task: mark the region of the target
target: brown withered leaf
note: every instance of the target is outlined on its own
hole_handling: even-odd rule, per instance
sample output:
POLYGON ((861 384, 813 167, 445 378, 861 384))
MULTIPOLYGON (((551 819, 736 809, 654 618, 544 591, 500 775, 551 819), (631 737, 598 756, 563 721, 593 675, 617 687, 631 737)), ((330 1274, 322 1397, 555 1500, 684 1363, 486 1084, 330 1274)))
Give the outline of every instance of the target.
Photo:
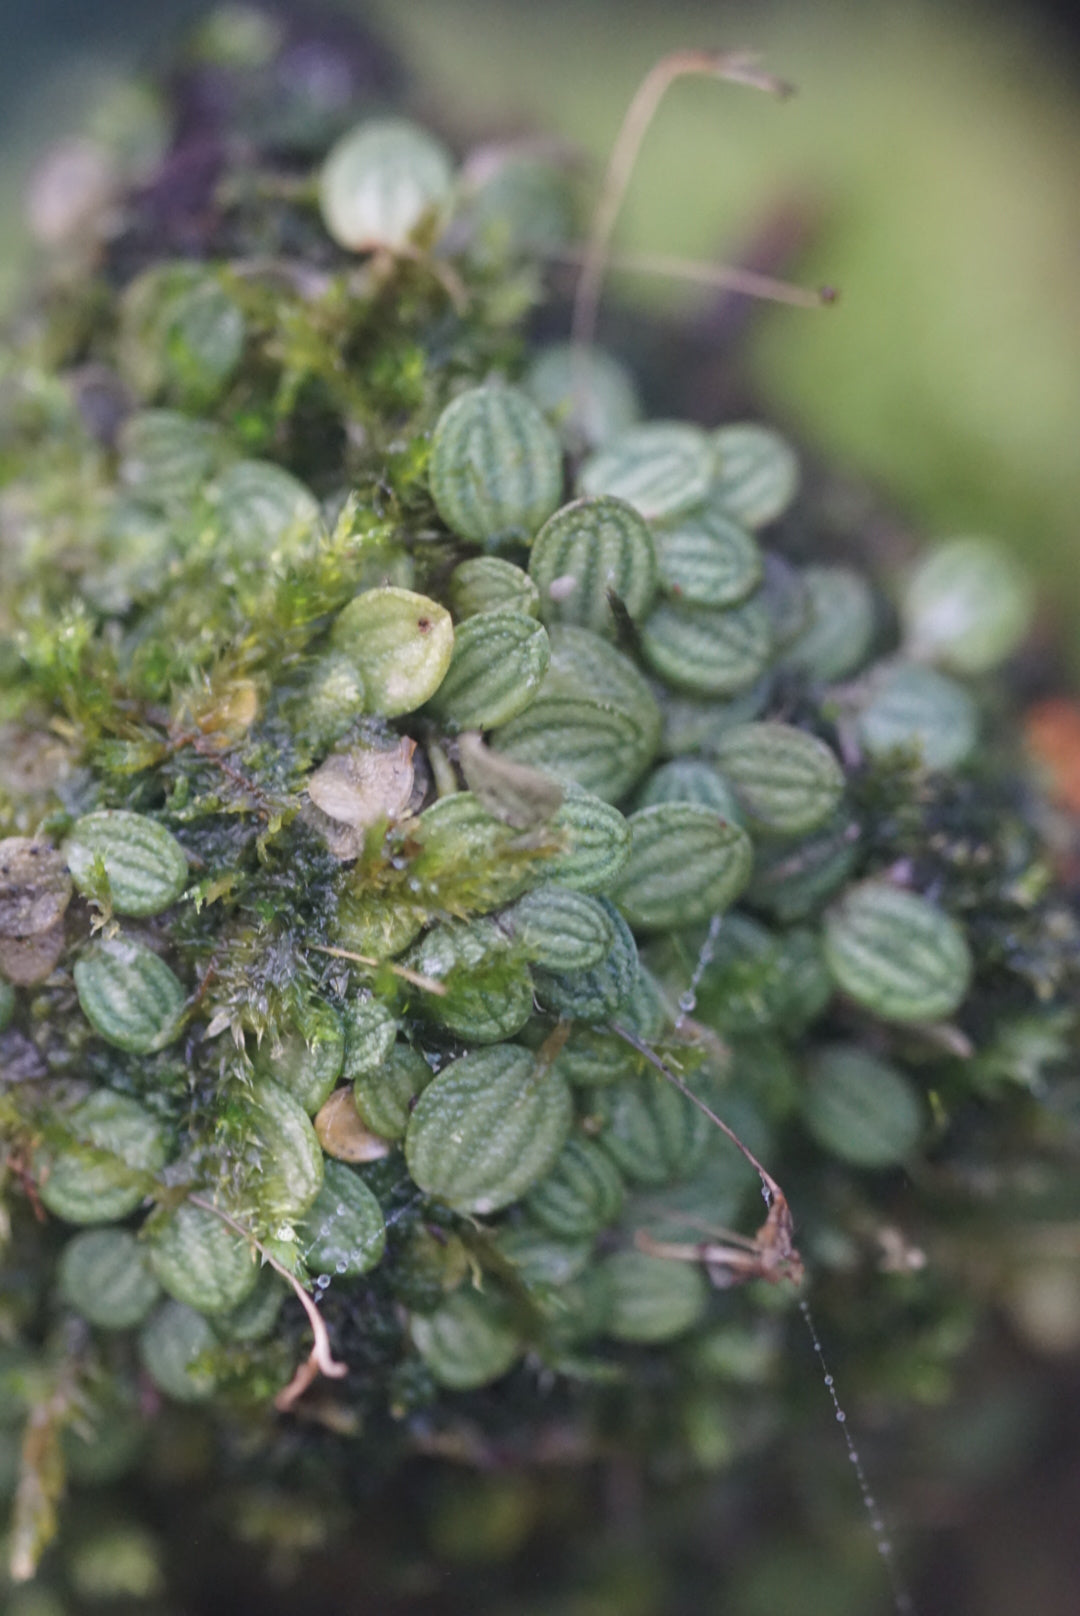
POLYGON ((0 841, 0 937, 25 939, 50 930, 61 920, 72 895, 72 884, 63 855, 47 843, 24 837, 9 837, 0 841))
POLYGON ((336 1159, 347 1162, 358 1163, 381 1159, 389 1155, 393 1147, 389 1141, 367 1130, 360 1121, 351 1086, 337 1089, 332 1093, 314 1118, 315 1132, 324 1151, 336 1159))
POLYGON ((16 986, 30 986, 47 979, 55 967, 63 951, 65 940, 64 927, 62 919, 47 930, 25 938, 0 936, 0 973, 16 986))
POLYGON ((558 782, 542 772, 493 752, 486 747, 480 734, 469 731, 458 738, 458 752, 462 770, 468 787, 494 817, 513 828, 526 829, 542 825, 552 818, 562 803, 565 794, 558 782))

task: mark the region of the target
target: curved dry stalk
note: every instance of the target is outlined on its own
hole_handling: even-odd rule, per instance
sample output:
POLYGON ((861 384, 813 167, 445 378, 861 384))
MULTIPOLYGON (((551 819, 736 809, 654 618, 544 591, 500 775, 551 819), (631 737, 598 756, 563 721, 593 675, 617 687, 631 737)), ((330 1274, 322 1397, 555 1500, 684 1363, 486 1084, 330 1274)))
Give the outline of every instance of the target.
MULTIPOLYGON (((829 306, 836 302, 839 294, 829 285, 809 289, 750 269, 689 259, 673 254, 632 252, 606 255, 606 268, 611 272, 682 280, 714 289, 798 307, 813 309, 829 306)), ((545 256, 552 261, 572 265, 584 263, 587 249, 578 247, 558 248, 545 249, 545 256)))
POLYGON ((387 968, 396 976, 425 991, 437 996, 445 996, 448 990, 444 983, 391 961, 384 961, 341 948, 324 945, 312 945, 313 951, 376 969, 387 968))
POLYGON ((275 1407, 285 1412, 319 1374, 332 1379, 341 1379, 349 1373, 347 1366, 334 1358, 326 1325, 313 1300, 297 1278, 265 1248, 253 1234, 227 1212, 205 1197, 191 1194, 188 1198, 190 1203, 215 1215, 258 1250, 265 1261, 290 1285, 305 1311, 314 1337, 314 1344, 309 1359, 299 1367, 292 1380, 274 1399, 275 1407))
POLYGON ((583 355, 594 339, 601 291, 613 231, 645 135, 667 90, 682 76, 703 76, 746 85, 783 98, 792 93, 792 86, 758 69, 752 56, 743 52, 677 51, 659 60, 642 79, 621 124, 608 164, 574 298, 571 338, 577 353, 575 370, 585 372, 583 355))

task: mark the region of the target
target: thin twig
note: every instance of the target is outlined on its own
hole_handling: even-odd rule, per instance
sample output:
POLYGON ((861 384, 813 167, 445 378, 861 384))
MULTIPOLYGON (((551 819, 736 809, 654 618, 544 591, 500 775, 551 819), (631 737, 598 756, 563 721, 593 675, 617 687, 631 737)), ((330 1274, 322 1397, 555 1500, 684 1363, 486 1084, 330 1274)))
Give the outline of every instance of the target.
POLYGON ((314 951, 360 964, 375 969, 387 968, 394 974, 423 990, 438 996, 445 996, 448 990, 445 984, 437 980, 390 961, 384 961, 340 948, 323 945, 311 945, 314 951))
POLYGON ((682 76, 705 76, 743 84, 781 97, 791 93, 791 86, 755 67, 753 58, 745 53, 716 53, 680 50, 659 60, 641 81, 622 122, 605 175, 574 300, 571 335, 577 353, 576 368, 580 375, 585 371, 585 354, 594 339, 602 285, 613 231, 645 135, 667 90, 682 76))
POLYGON ((314 1336, 314 1345, 307 1364, 310 1370, 300 1386, 304 1365, 289 1384, 275 1399, 275 1407, 285 1412, 318 1373, 332 1379, 340 1379, 348 1374, 347 1366, 334 1358, 326 1325, 314 1302, 297 1278, 264 1247, 253 1234, 228 1213, 211 1201, 199 1195, 191 1195, 187 1198, 191 1204, 215 1215, 258 1250, 266 1262, 290 1285, 305 1311, 314 1336), (292 1396, 288 1402, 284 1401, 290 1392, 292 1396))
MULTIPOLYGON (((610 272, 649 275, 683 280, 760 299, 806 308, 820 308, 836 303, 838 294, 833 287, 807 288, 748 269, 683 258, 677 255, 632 252, 607 255, 606 266, 610 272)), ((588 249, 579 247, 545 248, 545 256, 554 261, 571 265, 583 263, 588 249)))

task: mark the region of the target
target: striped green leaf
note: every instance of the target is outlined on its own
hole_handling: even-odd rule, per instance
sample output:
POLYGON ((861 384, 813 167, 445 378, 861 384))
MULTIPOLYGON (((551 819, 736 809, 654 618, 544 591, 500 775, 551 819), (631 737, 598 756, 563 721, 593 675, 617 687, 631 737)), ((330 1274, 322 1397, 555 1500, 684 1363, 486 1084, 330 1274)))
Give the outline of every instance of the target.
MULTIPOLYGON (((566 1041, 556 1058, 555 1066, 567 1081, 580 1088, 596 1087, 623 1080, 637 1071, 640 1065, 640 1057, 625 1040, 599 1026, 576 1024, 572 1028, 566 1041)), ((626 1014, 627 999, 618 1008, 621 1016, 626 1014)))
POLYGON ((772 677, 767 673, 747 689, 726 700, 702 700, 665 692, 662 700, 662 727, 661 750, 665 755, 680 758, 689 753, 700 752, 711 756, 720 736, 737 725, 756 720, 768 706, 772 688, 772 677))
POLYGON ((663 803, 685 803, 707 808, 722 819, 736 825, 741 824, 741 817, 733 792, 715 768, 709 763, 697 758, 677 758, 653 772, 646 781, 638 800, 639 810, 663 803))
POLYGON ((331 634, 331 646, 353 663, 362 682, 366 711, 388 717, 400 716, 421 706, 434 695, 450 667, 454 644, 454 631, 449 612, 428 597, 396 586, 371 589, 355 597, 337 616, 331 634))
POLYGON ((398 1042, 379 1067, 356 1078, 353 1089, 357 1111, 363 1124, 379 1138, 397 1140, 404 1138, 414 1101, 432 1079, 433 1072, 420 1052, 407 1043, 398 1042))
POLYGON ((214 1213, 185 1200, 170 1213, 154 1219, 146 1238, 149 1263, 161 1286, 176 1300, 205 1314, 222 1312, 237 1306, 253 1288, 259 1273, 248 1243, 214 1213))
POLYGON ((73 1108, 61 1121, 70 1141, 43 1150, 37 1162, 39 1196, 47 1209, 66 1222, 81 1224, 109 1223, 128 1215, 142 1202, 166 1159, 165 1139, 159 1121, 133 1099, 108 1089, 99 1089, 73 1108))
POLYGON ((956 767, 967 760, 975 749, 978 737, 978 717, 975 703, 966 689, 950 677, 920 664, 899 662, 877 668, 870 674, 856 726, 859 742, 872 757, 883 758, 898 751, 915 753, 927 769, 936 770, 956 767))
POLYGON ((932 1023, 952 1015, 959 1008, 968 992, 972 971, 971 955, 962 929, 945 912, 921 896, 873 879, 849 888, 826 915, 825 946, 827 964, 837 985, 853 1000, 886 1021, 902 1023, 932 1023))
POLYGON ((574 971, 596 965, 607 955, 614 943, 614 932, 604 908, 597 900, 583 893, 552 883, 545 883, 533 889, 500 917, 501 924, 505 925, 528 960, 553 971, 574 971))
POLYGON ((702 1161, 711 1136, 708 1120, 681 1094, 662 1077, 651 1070, 629 1080, 601 1088, 594 1095, 593 1111, 603 1125, 597 1141, 631 1183, 653 1189, 691 1176, 702 1161))
POLYGON ((525 1204, 531 1216, 557 1236, 579 1238, 597 1234, 617 1221, 623 1205, 625 1188, 621 1175, 611 1158, 588 1138, 576 1134, 568 1140, 552 1169, 528 1195, 525 1204))
POLYGON ((539 689, 549 664, 550 648, 547 632, 536 619, 514 610, 488 611, 472 617, 457 627, 452 657, 446 676, 428 708, 436 717, 458 729, 489 729, 506 723, 529 707, 539 689))
POLYGON ((612 890, 612 897, 633 927, 645 930, 659 930, 693 924, 728 909, 748 883, 754 856, 749 838, 741 828, 720 818, 712 809, 690 803, 667 802, 641 809, 630 817, 631 843, 629 859, 612 890))
POLYGON ((122 935, 91 944, 74 966, 74 978, 80 1005, 92 1027, 109 1043, 129 1053, 149 1053, 163 1048, 178 1035, 185 995, 181 984, 168 966, 146 946, 122 935))
POLYGON ((555 1070, 538 1065, 530 1050, 505 1044, 473 1053, 449 1065, 421 1095, 411 1117, 405 1143, 406 1158, 412 1178, 424 1192, 443 1200, 457 1211, 488 1214, 519 1199, 551 1169, 569 1133, 574 1112, 569 1088, 555 1070))
POLYGON ((654 1257, 637 1251, 624 1251, 609 1257, 603 1266, 610 1282, 610 1299, 606 1333, 618 1341, 653 1344, 671 1340, 693 1328, 706 1310, 707 1286, 699 1268, 695 1265, 654 1257))
POLYGON ((162 409, 134 411, 121 426, 118 439, 120 481, 144 504, 166 510, 192 504, 212 476, 223 453, 222 435, 212 423, 192 418, 177 411, 162 409))
POLYGON ((342 1016, 345 1044, 340 1074, 347 1083, 378 1070, 393 1048, 399 1029, 398 1020, 381 1000, 366 990, 343 1007, 342 1016))
POLYGON ((642 413, 634 381, 624 366, 608 352, 592 346, 583 350, 570 343, 560 343, 539 350, 529 367, 522 386, 551 420, 571 448, 604 444, 636 423, 642 413))
POLYGON ((1032 580, 1005 547, 985 538, 967 537, 951 540, 925 556, 908 582, 901 607, 908 647, 915 656, 931 658, 962 674, 978 674, 991 669, 1013 653, 1028 631, 1035 605, 1032 580))
POLYGON ((216 1382, 214 1372, 200 1361, 209 1358, 220 1345, 207 1319, 200 1313, 178 1301, 169 1301, 155 1311, 139 1336, 139 1352, 142 1364, 154 1385, 167 1396, 181 1403, 195 1403, 208 1400, 214 1393, 216 1382))
POLYGON ((735 606, 751 595, 761 582, 763 570, 761 551, 753 537, 722 511, 707 506, 688 515, 672 525, 657 527, 655 534, 660 583, 665 592, 688 603, 717 607, 735 606))
POLYGON ((485 555, 464 560, 453 570, 448 585, 448 602, 456 620, 459 624, 481 613, 509 610, 533 617, 539 617, 539 592, 529 574, 501 557, 485 555))
POLYGON ((563 483, 562 458, 559 442, 532 400, 517 388, 492 383, 461 393, 441 414, 432 439, 429 479, 432 496, 441 518, 451 530, 469 541, 493 548, 510 541, 529 542, 560 501, 563 483))
POLYGON ((321 1191, 308 1211, 300 1230, 304 1258, 310 1272, 344 1277, 364 1274, 377 1265, 385 1250, 386 1228, 382 1210, 376 1197, 356 1171, 342 1162, 328 1161, 321 1191))
POLYGON ((117 1228, 87 1230, 68 1242, 61 1255, 57 1271, 58 1290, 62 1300, 90 1323, 104 1329, 128 1329, 140 1324, 147 1315, 160 1294, 158 1285, 146 1259, 144 1248, 131 1232, 117 1228))
POLYGON ((413 1315, 410 1322, 410 1334, 415 1347, 438 1384, 450 1390, 464 1391, 484 1386, 500 1378, 510 1370, 523 1349, 505 1306, 501 1306, 489 1293, 462 1289, 449 1296, 435 1312, 413 1315))
POLYGON ((453 885, 456 904, 476 913, 487 913, 517 898, 534 878, 538 860, 530 855, 529 842, 513 826, 495 817, 473 792, 458 792, 438 800, 422 812, 412 829, 412 838, 423 849, 410 868, 417 898, 437 910, 445 907, 440 896, 448 879, 453 885))
POLYGON ((818 910, 848 878, 854 865, 858 847, 858 827, 841 811, 818 831, 796 841, 762 842, 755 850, 754 874, 746 896, 753 906, 764 910, 783 923, 804 919, 818 910))
POLYGON ((262 1165, 252 1194, 259 1213, 269 1227, 302 1215, 312 1203, 320 1190, 323 1174, 323 1155, 311 1122, 302 1105, 285 1089, 269 1079, 261 1079, 254 1086, 248 1103, 251 1122, 251 1137, 262 1165))
POLYGON ((541 615, 545 622, 569 623, 614 638, 617 626, 609 597, 615 596, 633 621, 643 617, 652 601, 657 581, 657 566, 652 534, 642 517, 625 501, 608 496, 578 499, 555 513, 538 533, 531 552, 529 570, 539 592, 541 615))
POLYGON ((653 755, 648 737, 630 715, 613 706, 590 700, 540 694, 527 711, 495 733, 492 738, 493 749, 516 761, 551 773, 561 780, 572 782, 605 801, 619 800, 632 786, 653 755))
POLYGON ((841 566, 809 566, 802 569, 802 578, 808 599, 809 620, 806 627, 786 652, 786 661, 818 680, 828 682, 847 677, 860 667, 869 653, 876 628, 876 611, 873 591, 864 578, 852 568, 841 566))
POLYGON ((699 427, 676 421, 653 421, 630 427, 595 452, 582 465, 578 479, 579 491, 586 495, 612 495, 632 505, 647 521, 671 519, 703 503, 709 492, 713 469, 713 455, 708 437, 699 427))
POLYGON ((229 467, 208 489, 207 496, 218 522, 222 543, 232 555, 242 560, 256 562, 268 559, 273 552, 292 548, 311 534, 320 521, 320 507, 311 492, 292 475, 272 462, 257 460, 243 460, 229 467))
POLYGON ((832 1155, 860 1167, 880 1168, 898 1165, 909 1159, 918 1145, 924 1122, 921 1101, 913 1085, 901 1072, 855 1045, 833 1045, 815 1052, 803 1098, 803 1117, 810 1134, 832 1155))
POLYGON ((714 608, 667 600, 656 606, 644 624, 641 637, 642 654, 649 666, 674 688, 698 694, 718 696, 732 696, 752 686, 769 664, 773 643, 770 617, 759 594, 735 607, 714 608))
POLYGON ((188 860, 182 847, 165 827, 144 815, 118 810, 104 810, 78 818, 63 848, 74 883, 81 892, 96 896, 100 871, 104 873, 113 910, 121 915, 141 917, 156 915, 179 898, 188 880, 188 860))
POLYGON ((254 1058, 256 1072, 275 1081, 295 1098, 309 1114, 314 1114, 325 1102, 340 1076, 344 1059, 345 1035, 341 1017, 335 1009, 324 1001, 312 1000, 304 1007, 297 1027, 275 1043, 266 1038, 259 1047, 254 1058))
POLYGON ((359 253, 381 248, 396 251, 409 248, 421 227, 438 221, 448 208, 453 188, 453 166, 449 153, 431 134, 417 125, 402 119, 382 119, 363 122, 340 137, 323 163, 319 184, 319 202, 327 232, 339 246, 359 253))
POLYGON ((533 985, 527 964, 492 920, 482 919, 468 923, 456 921, 434 926, 404 958, 406 967, 443 984, 445 994, 424 993, 419 1006, 426 1016, 469 1042, 492 1043, 513 1036, 527 1021, 533 1008, 533 985))
POLYGON ((163 396, 181 409, 199 413, 219 399, 243 358, 246 330, 244 314, 212 266, 176 261, 150 267, 128 284, 120 302, 120 328, 117 355, 121 376, 140 399, 152 400, 163 396))
POLYGON ((546 1298, 553 1288, 567 1284, 580 1277, 589 1265, 594 1241, 588 1236, 560 1236, 530 1220, 522 1220, 511 1224, 504 1224, 498 1233, 497 1246, 500 1255, 513 1265, 518 1280, 538 1298, 546 1298))
POLYGON ((777 1031, 795 1035, 820 1015, 833 990, 817 931, 805 927, 777 933, 738 912, 727 915, 714 942, 711 961, 701 977, 697 994, 699 1018, 728 1037, 751 1036, 777 1031))
POLYGON ((254 1287, 235 1308, 214 1314, 212 1323, 215 1335, 222 1341, 254 1342, 267 1339, 274 1330, 286 1295, 285 1283, 268 1264, 259 1270, 254 1287))
POLYGON ((772 721, 736 726, 720 737, 714 752, 716 764, 733 789, 749 825, 781 836, 800 836, 819 828, 831 817, 840 802, 845 783, 841 764, 829 746, 818 738, 792 726, 772 721))
POLYGON ((637 949, 632 933, 617 909, 604 897, 596 900, 610 920, 614 942, 602 960, 590 968, 569 973, 552 972, 536 967, 534 974, 537 995, 541 1002, 560 1016, 570 1019, 594 1022, 606 1021, 630 995, 637 982, 638 964, 637 949))
POLYGON ((563 886, 589 892, 605 890, 615 879, 624 865, 629 853, 630 828, 620 812, 602 799, 578 788, 570 788, 550 824, 562 839, 565 850, 545 864, 546 872, 563 886))
POLYGON ((797 459, 787 442, 769 428, 753 423, 738 423, 719 428, 712 436, 714 464, 709 501, 731 518, 755 532, 774 520, 788 508, 798 491, 799 471, 797 459))

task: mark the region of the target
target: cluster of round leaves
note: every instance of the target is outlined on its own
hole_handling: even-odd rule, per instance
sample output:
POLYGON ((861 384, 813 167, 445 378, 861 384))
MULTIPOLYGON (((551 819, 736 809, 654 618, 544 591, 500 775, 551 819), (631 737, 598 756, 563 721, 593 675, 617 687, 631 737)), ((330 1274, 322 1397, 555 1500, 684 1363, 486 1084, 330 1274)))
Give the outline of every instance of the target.
MULTIPOLYGON (((640 1052, 658 1045, 719 1103, 740 1104, 754 1127, 755 1061, 780 1063, 782 1105, 826 1152, 860 1169, 895 1167, 919 1149, 924 1107, 913 1078, 883 1052, 894 1029, 933 1027, 962 1013, 973 972, 963 927, 903 873, 866 866, 848 778, 868 758, 962 768, 978 740, 978 701, 960 678, 990 669, 1018 644, 1031 609, 1024 584, 992 543, 958 540, 931 554, 905 586, 897 648, 872 585, 850 566, 790 564, 769 539, 798 492, 792 449, 768 427, 639 420, 633 386, 609 357, 557 348, 540 354, 523 378, 464 388, 437 417, 427 450, 431 514, 421 540, 388 546, 310 658, 301 716, 325 755, 342 758, 348 804, 359 718, 394 721, 428 761, 439 791, 380 803, 381 821, 415 890, 395 908, 365 889, 358 845, 339 859, 335 942, 350 953, 394 962, 377 988, 331 986, 259 1046, 244 1103, 251 1169, 232 1209, 189 1174, 157 1113, 105 1086, 60 1105, 43 1126, 35 1165, 43 1205, 80 1231, 64 1249, 57 1280, 63 1299, 101 1329, 138 1330, 143 1365, 163 1392, 183 1400, 212 1394, 220 1349, 272 1333, 284 1287, 254 1256, 254 1233, 303 1278, 362 1276, 383 1259, 387 1227, 364 1163, 396 1154, 425 1206, 488 1240, 484 1287, 450 1238, 433 1299, 410 1307, 410 1342, 439 1384, 462 1390, 500 1377, 531 1347, 556 1362, 592 1339, 655 1343, 680 1335, 706 1313, 707 1291, 699 1269, 637 1251, 632 1236, 656 1218, 736 1215, 747 1184, 743 1164, 640 1052), (486 873, 453 904, 425 901, 426 870, 452 864, 486 873), (414 553, 434 537, 446 564, 417 579, 414 553), (806 693, 794 723, 774 699, 790 678, 806 693), (834 1005, 874 1037, 838 1036, 834 1005), (709 1070, 718 1040, 731 1052, 730 1070, 709 1070)), ((80 946, 72 973, 82 1015, 105 1045, 134 1061, 169 1048, 201 1017, 199 995, 169 965, 169 913, 189 885, 188 856, 158 816, 107 809, 76 818, 60 851, 73 886, 104 911, 104 930, 80 946)), ((257 561, 322 520, 317 500, 281 467, 243 460, 222 468, 199 421, 150 409, 130 417, 120 438, 119 479, 160 502, 210 499, 224 556, 257 561)), ((321 205, 330 234, 351 251, 419 251, 448 210, 453 170, 438 144, 409 125, 379 123, 344 138, 322 170, 321 205)))

